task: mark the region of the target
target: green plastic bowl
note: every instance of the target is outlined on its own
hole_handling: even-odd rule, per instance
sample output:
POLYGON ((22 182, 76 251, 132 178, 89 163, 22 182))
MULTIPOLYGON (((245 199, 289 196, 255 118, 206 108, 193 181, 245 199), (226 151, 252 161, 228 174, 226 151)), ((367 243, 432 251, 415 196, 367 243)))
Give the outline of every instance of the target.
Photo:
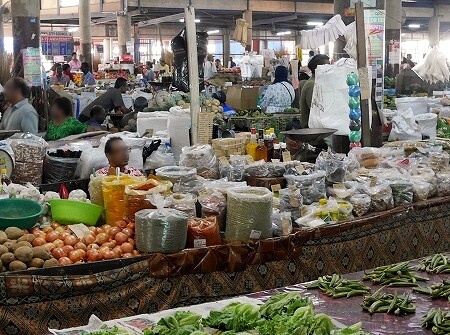
POLYGON ((43 212, 43 207, 37 202, 29 199, 11 198, 7 199, 0 199, 0 229, 4 230, 9 227, 17 227, 21 229, 29 229, 33 227, 37 222, 39 218, 43 212))
POLYGON ((63 199, 56 199, 49 201, 51 207, 52 219, 57 222, 61 224, 75 224, 82 223, 91 226, 95 226, 99 218, 103 211, 103 208, 97 205, 78 201, 63 199))

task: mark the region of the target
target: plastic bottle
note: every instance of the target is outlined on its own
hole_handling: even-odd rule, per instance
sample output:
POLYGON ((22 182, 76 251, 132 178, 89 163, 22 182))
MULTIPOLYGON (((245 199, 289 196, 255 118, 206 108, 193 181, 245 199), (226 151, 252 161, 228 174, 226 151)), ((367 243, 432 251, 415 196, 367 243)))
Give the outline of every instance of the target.
POLYGON ((279 143, 275 143, 274 146, 274 152, 272 160, 272 162, 281 162, 282 160, 281 148, 281 144, 279 143))
POLYGON ((263 160, 267 162, 268 160, 268 152, 267 148, 264 143, 264 130, 260 129, 258 132, 259 134, 258 144, 255 150, 255 155, 254 160, 256 161, 263 160))
POLYGON ((255 155, 256 147, 258 146, 257 141, 256 129, 255 128, 251 128, 251 136, 250 141, 247 145, 247 154, 250 155, 255 161, 255 155))
POLYGON ((0 183, 1 185, 5 184, 8 185, 12 182, 11 181, 7 174, 7 169, 3 168, 1 170, 1 179, 0 183))
POLYGON ((264 139, 264 143, 267 148, 267 161, 271 161, 272 157, 273 159, 274 149, 274 145, 272 136, 270 130, 269 130, 265 132, 264 139))

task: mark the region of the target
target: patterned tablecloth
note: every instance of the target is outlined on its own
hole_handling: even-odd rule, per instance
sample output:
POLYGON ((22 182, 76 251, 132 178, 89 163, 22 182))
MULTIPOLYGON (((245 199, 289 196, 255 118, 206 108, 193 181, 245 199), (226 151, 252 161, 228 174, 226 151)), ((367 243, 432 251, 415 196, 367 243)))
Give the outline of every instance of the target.
POLYGON ((174 255, 153 254, 132 260, 105 262, 26 272, 0 275, 0 334, 46 334, 48 328, 61 329, 87 324, 90 316, 94 314, 104 321, 139 314, 144 314, 175 307, 222 299, 230 296, 243 295, 313 280, 322 275, 334 273, 351 273, 374 267, 422 257, 439 252, 450 251, 450 196, 415 204, 413 208, 401 208, 332 226, 311 230, 302 230, 288 237, 264 240, 254 244, 236 244, 199 249, 190 249, 174 255))

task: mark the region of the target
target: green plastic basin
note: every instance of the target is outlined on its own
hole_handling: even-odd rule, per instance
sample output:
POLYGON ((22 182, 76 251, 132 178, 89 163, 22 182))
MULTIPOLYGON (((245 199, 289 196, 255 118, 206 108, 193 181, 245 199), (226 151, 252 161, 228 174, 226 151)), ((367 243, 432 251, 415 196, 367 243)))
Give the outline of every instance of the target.
POLYGON ((97 205, 78 201, 63 199, 57 199, 49 201, 51 207, 52 219, 57 222, 61 224, 73 224, 82 223, 86 225, 93 226, 96 224, 99 218, 103 211, 103 208, 97 205))
POLYGON ((31 200, 27 199, 11 198, 6 199, 0 199, 0 229, 3 230, 9 227, 17 227, 23 229, 29 229, 33 227, 37 222, 39 218, 43 212, 43 207, 38 202, 31 200))

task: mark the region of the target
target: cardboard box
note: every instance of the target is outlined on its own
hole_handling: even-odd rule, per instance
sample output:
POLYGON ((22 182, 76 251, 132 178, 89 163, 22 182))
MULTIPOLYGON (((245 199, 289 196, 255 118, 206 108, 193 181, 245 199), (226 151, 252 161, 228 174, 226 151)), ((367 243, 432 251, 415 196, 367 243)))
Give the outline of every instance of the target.
POLYGON ((226 104, 232 108, 236 110, 253 110, 257 109, 257 104, 259 93, 259 87, 243 87, 239 85, 235 85, 237 86, 232 86, 227 88, 226 93, 227 97, 226 104))

